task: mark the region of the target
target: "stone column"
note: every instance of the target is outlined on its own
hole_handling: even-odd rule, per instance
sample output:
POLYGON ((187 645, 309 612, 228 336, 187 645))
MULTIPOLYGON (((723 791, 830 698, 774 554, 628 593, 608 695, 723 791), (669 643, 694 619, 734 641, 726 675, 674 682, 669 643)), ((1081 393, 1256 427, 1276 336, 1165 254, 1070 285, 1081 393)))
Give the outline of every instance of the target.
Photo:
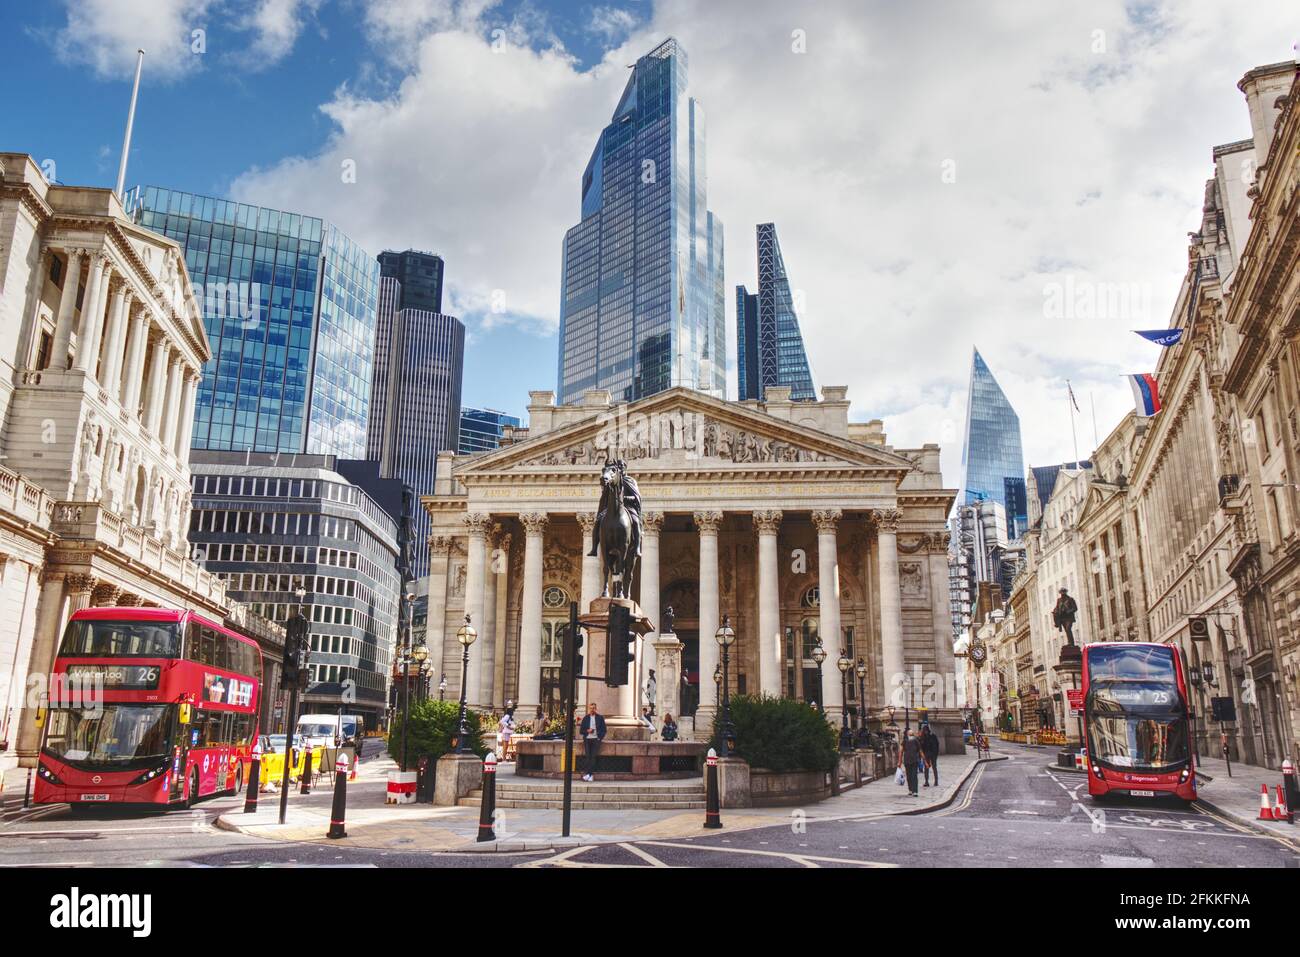
MULTIPOLYGON (((108 300, 112 290, 114 269, 110 261, 106 260, 98 265, 101 272, 97 293, 93 298, 88 287, 87 294, 83 299, 82 320, 81 328, 85 330, 85 336, 79 334, 77 351, 76 368, 84 370, 88 375, 98 379, 98 360, 104 332, 105 314, 108 300)), ((97 267, 92 261, 92 269, 97 267)))
POLYGON ((758 566, 759 622, 758 629, 760 682, 762 693, 774 696, 782 696, 783 674, 783 637, 781 633, 777 538, 783 512, 778 510, 754 511, 753 518, 758 537, 758 566))
POLYGON ((837 525, 843 513, 839 509, 813 511, 812 518, 818 532, 819 633, 827 655, 824 670, 822 696, 825 716, 833 723, 841 722, 844 701, 842 677, 837 664, 841 650, 846 651, 841 628, 837 555, 837 525))
POLYGON ((720 624, 719 591, 718 534, 723 517, 722 511, 696 511, 692 517, 699 532, 699 620, 698 643, 699 677, 698 690, 699 702, 695 716, 696 738, 701 739, 709 734, 716 708, 713 698, 706 690, 719 661, 719 650, 715 636, 720 624))
POLYGON ((467 704, 480 705, 479 696, 481 689, 485 640, 484 613, 485 584, 486 536, 492 522, 490 515, 482 513, 468 513, 463 520, 468 534, 465 594, 465 611, 478 634, 478 640, 469 650, 469 663, 462 676, 462 684, 466 691, 467 704))
POLYGON ((132 416, 138 416, 142 383, 145 376, 144 361, 144 347, 147 343, 149 319, 148 307, 142 304, 130 317, 126 349, 126 363, 122 376, 121 406, 132 416))
MULTIPOLYGON (((945 675, 955 675, 956 666, 951 633, 950 599, 948 573, 948 544, 949 534, 945 531, 930 534, 927 539, 933 628, 935 637, 935 658, 938 671, 945 675)), ((957 702, 945 702, 944 707, 957 707, 957 702)))
POLYGON ((122 338, 125 330, 126 322, 125 316, 129 311, 133 295, 124 282, 117 286, 112 295, 104 342, 102 366, 101 385, 111 395, 117 395, 120 385, 120 377, 122 357, 124 346, 122 338))
POLYGON ((429 659, 434 665, 432 681, 435 688, 445 675, 444 664, 446 604, 449 555, 453 540, 450 536, 434 535, 429 539, 430 551, 429 585, 426 627, 426 645, 429 651, 429 659))
MULTIPOLYGON (((526 718, 534 714, 540 701, 540 673, 542 626, 543 549, 545 532, 549 519, 545 513, 525 513, 519 517, 525 529, 524 581, 522 599, 519 661, 519 688, 516 703, 516 713, 526 718)), ((589 659, 590 647, 583 648, 589 659)))
POLYGON ((580 526, 582 538, 582 561, 581 592, 579 598, 579 615, 588 614, 592 600, 599 596, 601 589, 601 559, 599 554, 594 556, 588 554, 595 525, 595 512, 578 512, 575 516, 580 526))
MULTIPOLYGON (((26 675, 50 673, 58 643, 62 636, 66 618, 71 612, 88 606, 91 592, 96 582, 92 577, 81 575, 66 576, 59 572, 42 572, 40 578, 41 586, 36 613, 36 625, 30 648, 26 675), (70 594, 75 607, 64 612, 70 594)), ((41 729, 35 726, 35 709, 26 707, 26 696, 25 691, 18 699, 23 707, 14 723, 18 729, 17 746, 21 764, 34 767, 41 740, 41 729)))
MULTIPOLYGON (((645 700, 644 692, 650 668, 657 668, 654 642, 658 638, 660 623, 660 576, 659 562, 660 536, 664 519, 663 512, 648 512, 643 515, 643 530, 642 557, 640 565, 640 606, 653 627, 638 643, 637 687, 633 702, 640 702, 633 713, 639 715, 641 705, 654 705, 655 702, 645 700)), ((675 680, 680 681, 680 674, 675 680)))
POLYGON ((900 708, 908 698, 905 690, 897 690, 906 677, 903 645, 901 608, 897 548, 897 532, 902 513, 896 509, 874 510, 872 516, 875 521, 878 545, 883 686, 884 699, 882 705, 893 704, 900 708))
POLYGON ((507 533, 500 536, 489 559, 490 573, 496 580, 496 597, 492 701, 494 707, 504 707, 507 699, 514 700, 518 692, 506 693, 507 626, 511 535, 507 533))
POLYGON ((181 385, 185 374, 185 365, 178 351, 174 351, 168 370, 163 421, 160 438, 164 450, 175 451, 180 418, 181 385))
POLYGON ((155 343, 150 363, 145 409, 145 428, 156 437, 161 438, 161 431, 163 404, 163 394, 166 384, 166 372, 170 347, 166 337, 160 334, 155 343))
POLYGON ((187 370, 184 375, 184 381, 180 406, 178 413, 179 418, 176 441, 174 449, 178 458, 184 461, 188 460, 188 455, 192 436, 195 396, 198 379, 197 375, 187 370))
POLYGON ((482 623, 477 626, 479 630, 480 660, 482 664, 479 684, 477 690, 478 699, 485 707, 493 704, 493 683, 496 667, 496 658, 501 653, 496 643, 497 578, 494 569, 493 555, 502 529, 495 523, 489 530, 485 538, 483 606, 482 611, 482 623))
MULTIPOLYGON (((80 270, 83 263, 84 251, 79 249, 66 249, 66 257, 64 282, 59 302, 51 363, 54 368, 68 368, 65 364, 70 345, 76 306, 76 297, 79 287, 80 270)), ((91 264, 90 279, 97 283, 95 263, 92 259, 91 264)), ((81 336, 79 335, 79 360, 81 336)), ((86 318, 83 313, 83 328, 86 318)))

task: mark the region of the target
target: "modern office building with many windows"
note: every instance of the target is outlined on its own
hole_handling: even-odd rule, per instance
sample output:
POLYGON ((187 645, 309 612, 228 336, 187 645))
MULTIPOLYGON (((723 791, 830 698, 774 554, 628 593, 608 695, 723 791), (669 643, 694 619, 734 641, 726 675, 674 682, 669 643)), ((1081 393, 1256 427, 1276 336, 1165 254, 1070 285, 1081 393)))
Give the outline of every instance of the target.
POLYGON ((722 223, 707 208, 703 111, 687 93, 687 55, 671 37, 637 61, 610 122, 602 132, 581 180, 581 222, 568 231, 564 239, 558 377, 559 402, 576 402, 587 389, 608 390, 616 401, 630 401, 680 385, 723 397, 726 384, 726 345, 722 223))
POLYGON ((816 389, 805 348, 795 304, 774 224, 767 223, 756 226, 757 242, 758 292, 751 295, 743 284, 736 288, 738 399, 742 401, 752 399, 763 401, 769 386, 789 387, 794 401, 816 401, 816 389))
POLYGON ((986 499, 994 500, 1001 504, 1008 524, 1023 529, 1025 520, 1022 502, 1009 502, 1006 478, 1023 480, 1025 476, 1019 418, 977 348, 973 353, 969 387, 962 463, 963 481, 959 504, 965 504, 986 499), (1012 514, 1014 507, 1020 514, 1012 514))
POLYGON ((193 500, 189 536, 192 549, 206 569, 225 580, 228 594, 267 618, 283 624, 297 609, 299 587, 305 591, 304 613, 310 621, 311 681, 303 700, 304 710, 332 713, 340 709, 366 715, 368 727, 377 727, 387 703, 387 684, 396 633, 400 584, 397 573, 397 524, 390 512, 392 496, 379 489, 368 491, 340 473, 350 464, 329 456, 193 451, 191 457, 193 500))
POLYGON ((135 221, 180 243, 200 303, 213 355, 203 368, 195 410, 192 447, 200 449, 330 454, 354 458, 364 456, 371 384, 379 267, 374 258, 335 227, 319 218, 151 186, 132 189, 126 204, 135 221))
POLYGON ((385 250, 378 257, 382 277, 396 279, 400 284, 400 296, 397 308, 401 309, 414 308, 436 313, 442 313, 444 262, 442 258, 435 254, 408 249, 404 251, 385 250))
POLYGON ((492 450, 499 447, 504 428, 508 426, 518 428, 521 424, 520 418, 493 409, 462 408, 461 413, 457 452, 461 454, 471 454, 476 452, 492 450))
MULTIPOLYGON (((376 331, 375 372, 370 406, 366 458, 379 463, 379 476, 400 481, 411 488, 416 498, 433 493, 438 452, 458 449, 465 336, 465 327, 458 318, 418 308, 399 308, 403 290, 397 279, 381 277, 376 331)), ((416 579, 428 573, 428 514, 417 508, 412 515, 411 572, 416 579)))

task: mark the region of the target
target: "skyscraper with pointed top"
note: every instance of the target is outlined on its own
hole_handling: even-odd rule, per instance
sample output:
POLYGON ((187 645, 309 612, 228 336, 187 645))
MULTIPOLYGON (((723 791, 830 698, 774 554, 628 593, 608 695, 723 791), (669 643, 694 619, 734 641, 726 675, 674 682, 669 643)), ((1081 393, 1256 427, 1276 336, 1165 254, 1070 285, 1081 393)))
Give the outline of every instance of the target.
POLYGON ((1006 514, 1008 537, 1014 540, 1025 530, 1026 516, 1023 496, 1009 493, 1007 479, 1024 482, 1025 475, 1019 418, 979 351, 974 348, 969 385, 962 463, 963 470, 962 493, 959 497, 960 505, 985 500, 994 500, 1001 504, 1006 514))
POLYGON ((743 284, 736 287, 736 305, 738 377, 738 398, 763 400, 769 386, 790 387, 793 400, 816 400, 816 389, 807 356, 794 300, 774 223, 764 223, 756 226, 757 244, 758 292, 751 295, 743 284))
POLYGON ((581 181, 581 222, 569 230, 564 239, 557 389, 561 403, 578 402, 586 389, 607 389, 616 401, 629 401, 676 386, 688 386, 723 398, 726 384, 725 308, 723 278, 723 231, 721 221, 707 209, 703 110, 687 92, 687 57, 675 39, 669 38, 637 61, 609 124, 602 131, 581 181))

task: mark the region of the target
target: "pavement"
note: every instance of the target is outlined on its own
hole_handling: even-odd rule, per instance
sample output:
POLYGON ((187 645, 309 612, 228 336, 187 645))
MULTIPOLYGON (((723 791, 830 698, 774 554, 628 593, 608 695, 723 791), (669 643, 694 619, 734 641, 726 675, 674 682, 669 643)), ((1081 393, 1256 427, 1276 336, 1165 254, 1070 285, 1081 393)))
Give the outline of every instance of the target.
MULTIPOLYGON (((228 810, 216 819, 216 827, 257 838, 393 851, 469 853, 559 850, 588 845, 691 838, 703 833, 703 811, 623 810, 573 810, 570 837, 561 836, 561 811, 552 809, 497 809, 495 841, 477 842, 480 807, 444 807, 425 804, 387 805, 386 774, 397 766, 386 754, 363 762, 347 793, 346 838, 327 839, 332 801, 332 786, 316 787, 308 797, 292 792, 284 825, 278 823, 279 794, 262 792, 256 814, 228 810)), ((938 810, 949 805, 978 764, 1004 759, 1003 755, 981 761, 972 753, 940 757, 943 786, 921 787, 921 796, 913 798, 891 778, 873 781, 807 807, 723 809, 721 817, 728 832, 801 823, 847 820, 866 820, 938 810)), ((512 764, 499 765, 498 783, 517 782, 512 764)))

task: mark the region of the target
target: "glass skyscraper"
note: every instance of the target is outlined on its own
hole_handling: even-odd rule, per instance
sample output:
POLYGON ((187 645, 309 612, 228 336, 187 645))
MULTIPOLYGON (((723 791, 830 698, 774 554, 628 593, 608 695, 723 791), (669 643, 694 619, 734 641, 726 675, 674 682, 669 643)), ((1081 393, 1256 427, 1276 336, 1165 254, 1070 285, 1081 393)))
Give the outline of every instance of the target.
POLYGON ((460 420, 459 445, 457 451, 462 454, 498 449, 504 426, 520 427, 521 422, 519 418, 496 410, 471 408, 462 408, 460 420))
POLYGON ((963 458, 963 493, 959 498, 959 505, 982 500, 994 500, 1001 504, 1009 523, 1024 530, 1024 500, 1009 501, 1007 479, 1025 479, 1019 419, 977 348, 973 354, 969 388, 963 458))
POLYGON ((192 283, 203 306, 206 331, 214 352, 198 387, 192 446, 200 449, 331 454, 354 459, 364 456, 373 362, 379 267, 374 258, 331 224, 318 218, 151 186, 132 189, 126 204, 136 221, 177 241, 182 247, 192 283))
MULTIPOLYGON (((379 477, 397 479, 411 488, 417 498, 433 494, 438 451, 458 449, 466 326, 458 318, 418 308, 398 308, 402 299, 401 284, 391 277, 381 277, 376 333, 375 372, 371 402, 366 457, 379 463, 379 477)), ((423 508, 416 508, 411 517, 412 542, 411 555, 413 577, 420 578, 427 574, 429 517, 423 508)))
POLYGON ((559 401, 575 402, 590 388, 608 389, 616 401, 629 401, 679 385, 725 396, 726 369, 722 223, 707 208, 703 111, 687 91, 687 57, 675 39, 670 38, 638 60, 609 123, 601 133, 581 181, 581 222, 568 231, 564 241, 558 376, 559 401))
POLYGON ((444 262, 439 255, 409 249, 404 251, 385 250, 378 257, 382 277, 395 278, 400 284, 400 297, 398 309, 416 308, 436 313, 442 313, 444 262))
POLYGON ((757 225, 758 294, 752 296, 743 285, 736 288, 738 363, 738 398, 764 400, 768 386, 790 387, 793 400, 816 400, 816 391, 802 336, 791 290, 774 224, 766 223, 757 225))

